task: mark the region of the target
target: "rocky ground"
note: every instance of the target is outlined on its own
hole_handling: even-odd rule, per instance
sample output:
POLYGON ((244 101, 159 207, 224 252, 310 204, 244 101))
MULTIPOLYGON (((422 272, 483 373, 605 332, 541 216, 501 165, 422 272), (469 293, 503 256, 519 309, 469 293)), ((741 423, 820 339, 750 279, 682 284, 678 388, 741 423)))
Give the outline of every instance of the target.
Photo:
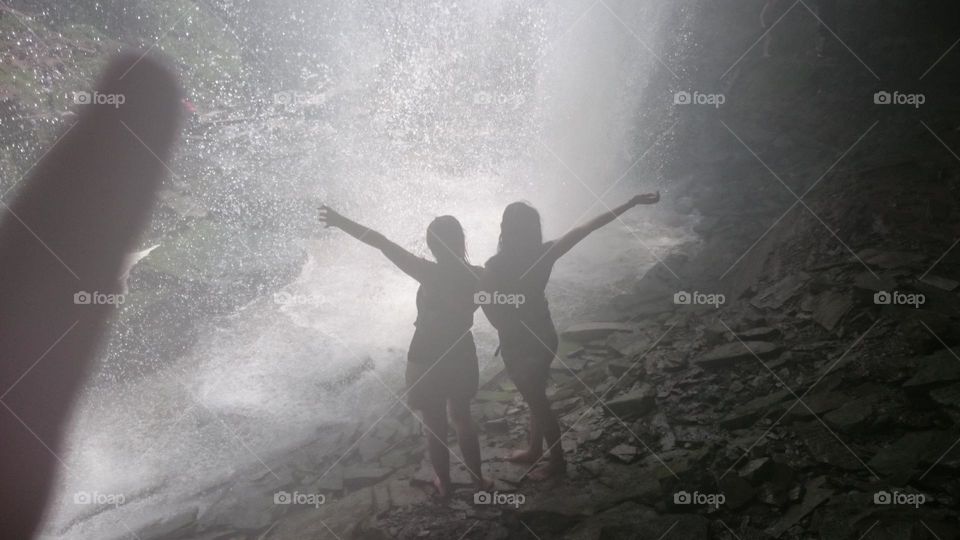
POLYGON ((486 471, 498 482, 488 501, 471 488, 462 465, 455 474, 461 485, 449 502, 434 499, 420 432, 410 412, 398 404, 382 421, 346 427, 340 436, 343 453, 324 456, 308 447, 239 476, 218 501, 139 532, 141 538, 267 539, 320 538, 737 538, 960 538, 960 482, 960 363, 957 326, 958 261, 947 238, 957 230, 954 192, 960 168, 932 169, 908 162, 850 173, 811 198, 810 211, 790 214, 720 280, 714 245, 736 245, 751 218, 730 213, 694 253, 668 257, 639 280, 635 292, 612 299, 603 319, 567 327, 552 374, 551 395, 564 430, 563 445, 571 463, 567 477, 539 484, 525 479, 526 467, 504 462, 504 455, 524 442, 526 410, 510 382, 502 375, 487 383, 476 398, 475 415, 481 422, 486 471), (862 205, 897 203, 882 213, 839 203, 849 191, 869 192, 862 205), (847 249, 822 227, 814 213, 846 234, 847 249), (907 185, 897 180, 932 175, 941 181, 907 185), (275 494, 289 494, 292 504, 274 503, 275 494), (743 274, 754 276, 745 288, 743 274))

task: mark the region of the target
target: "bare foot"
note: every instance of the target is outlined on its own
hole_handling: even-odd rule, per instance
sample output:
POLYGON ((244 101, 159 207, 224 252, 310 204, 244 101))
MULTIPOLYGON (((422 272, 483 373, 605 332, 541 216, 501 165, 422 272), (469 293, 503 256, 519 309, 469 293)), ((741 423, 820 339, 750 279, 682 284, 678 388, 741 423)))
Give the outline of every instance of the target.
POLYGON ((449 498, 450 486, 449 482, 445 483, 440 480, 440 478, 435 476, 433 480, 433 484, 437 491, 437 496, 442 499, 449 498))
POLYGON ((551 478, 564 475, 566 471, 566 466, 565 462, 562 461, 558 462, 551 462, 544 466, 538 468, 534 470, 527 475, 528 478, 534 481, 542 481, 551 478))
POLYGON ((494 489, 495 483, 493 479, 489 478, 483 478, 474 484, 478 492, 479 491, 490 491, 494 489))
POLYGON ((538 451, 531 449, 520 451, 516 451, 510 454, 507 458, 507 462, 532 464, 537 462, 542 456, 542 451, 538 451))

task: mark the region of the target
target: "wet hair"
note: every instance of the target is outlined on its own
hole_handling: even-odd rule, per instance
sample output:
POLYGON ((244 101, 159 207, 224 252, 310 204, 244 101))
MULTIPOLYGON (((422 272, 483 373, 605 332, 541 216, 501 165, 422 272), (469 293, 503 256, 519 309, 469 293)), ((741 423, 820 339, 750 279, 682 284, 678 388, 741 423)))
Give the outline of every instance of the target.
POLYGON ((498 253, 503 253, 515 256, 521 256, 525 254, 535 253, 543 243, 541 223, 539 212, 531 205, 521 200, 510 204, 505 208, 501 223, 501 231, 498 246, 498 253))
POLYGON ((427 228, 427 245, 437 262, 466 261, 465 236, 461 224, 454 216, 444 215, 434 219, 427 228))

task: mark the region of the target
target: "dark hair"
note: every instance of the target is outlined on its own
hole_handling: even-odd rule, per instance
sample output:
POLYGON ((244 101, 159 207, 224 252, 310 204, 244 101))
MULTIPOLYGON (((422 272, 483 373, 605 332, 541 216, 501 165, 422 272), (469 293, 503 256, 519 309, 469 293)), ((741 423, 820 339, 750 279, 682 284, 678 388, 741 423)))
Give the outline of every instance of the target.
POLYGON ((458 262, 466 260, 465 236, 461 224, 454 216, 444 215, 434 219, 427 228, 427 246, 433 254, 437 262, 453 261, 458 262))
POLYGON ((507 253, 513 255, 520 255, 526 253, 534 253, 539 249, 543 242, 540 216, 537 210, 526 202, 519 201, 510 204, 505 208, 501 223, 501 231, 498 246, 498 253, 507 253))

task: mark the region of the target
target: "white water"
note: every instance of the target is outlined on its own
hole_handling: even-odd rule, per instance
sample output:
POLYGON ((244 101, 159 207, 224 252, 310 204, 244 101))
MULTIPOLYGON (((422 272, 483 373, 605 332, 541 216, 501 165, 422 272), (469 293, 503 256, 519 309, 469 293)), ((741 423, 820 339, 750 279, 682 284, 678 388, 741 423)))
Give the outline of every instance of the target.
MULTIPOLYGON (((660 189, 668 199, 667 187, 645 174, 668 147, 668 140, 629 170, 644 149, 634 145, 637 112, 654 58, 624 25, 655 48, 654 26, 672 7, 668 1, 609 3, 622 21, 594 1, 479 0, 450 9, 437 2, 403 9, 398 17, 385 17, 354 1, 325 6, 327 18, 318 21, 326 63, 305 91, 324 94, 328 114, 315 125, 289 127, 303 130, 299 158, 284 165, 290 174, 273 187, 285 197, 324 201, 424 255, 423 235, 428 222, 439 213, 457 215, 466 230, 471 258, 479 265, 494 253, 502 207, 517 199, 529 200, 542 211, 546 236, 554 236, 636 192, 660 189), (599 204, 595 198, 625 174, 599 204)), ((388 408, 402 389, 403 363, 415 316, 415 283, 390 266, 379 253, 339 233, 318 229, 302 240, 309 257, 299 276, 283 290, 304 302, 281 307, 268 295, 209 325, 196 346, 181 358, 164 359, 164 370, 82 398, 62 457, 66 466, 45 529, 50 536, 76 538, 122 537, 132 527, 187 503, 191 497, 242 469, 317 436, 318 427, 345 419, 366 419, 388 408), (75 492, 123 493, 129 504, 94 515, 90 506, 73 504, 75 492), (368 357, 375 367, 357 381, 334 390, 322 386, 361 367, 368 357)), ((587 240, 558 265, 548 292, 560 327, 620 291, 617 281, 638 276, 655 261, 648 247, 661 256, 688 237, 684 228, 663 225, 664 212, 640 207, 625 218, 632 230, 617 222, 587 240)), ((488 324, 477 314, 478 345, 486 374, 499 368, 490 355, 495 344, 488 324)), ((284 150, 259 146, 248 150, 260 154, 284 150)))

